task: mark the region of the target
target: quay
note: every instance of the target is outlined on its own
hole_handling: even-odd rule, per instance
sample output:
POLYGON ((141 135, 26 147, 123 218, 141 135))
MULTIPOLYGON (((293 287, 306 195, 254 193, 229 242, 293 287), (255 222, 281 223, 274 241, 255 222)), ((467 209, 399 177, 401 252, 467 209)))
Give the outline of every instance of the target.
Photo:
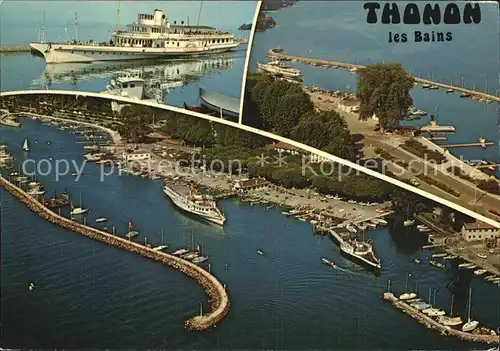
MULTIPOLYGON (((284 54, 283 52, 278 52, 273 48, 268 51, 267 56, 276 59, 284 59, 318 66, 335 67, 339 67, 352 70, 361 69, 367 66, 353 64, 342 62, 338 62, 313 58, 296 56, 284 54)), ((500 96, 496 96, 485 93, 472 90, 432 81, 416 77, 414 77, 416 82, 422 84, 433 85, 445 89, 450 89, 482 98, 493 101, 500 102, 500 96)))
POLYGON ((0 185, 7 191, 26 205, 29 209, 37 214, 44 219, 61 227, 83 235, 87 237, 137 254, 142 256, 167 265, 182 272, 200 284, 209 297, 211 308, 211 312, 201 315, 192 317, 185 322, 185 327, 190 330, 205 330, 213 327, 223 319, 229 311, 230 303, 228 295, 224 286, 210 273, 201 267, 180 258, 164 252, 150 248, 134 242, 94 228, 72 221, 53 212, 46 207, 17 186, 11 183, 4 177, 0 175, 0 185))
POLYGON ((447 335, 454 336, 460 339, 477 343, 494 344, 500 343, 500 339, 498 335, 486 334, 478 334, 465 332, 440 324, 435 320, 414 308, 405 302, 399 299, 389 292, 385 292, 382 297, 383 299, 388 301, 396 308, 402 311, 418 321, 420 323, 424 325, 428 328, 440 331, 442 335, 447 335))
POLYGON ((0 53, 14 53, 25 52, 29 52, 31 51, 30 47, 26 46, 0 46, 0 53))

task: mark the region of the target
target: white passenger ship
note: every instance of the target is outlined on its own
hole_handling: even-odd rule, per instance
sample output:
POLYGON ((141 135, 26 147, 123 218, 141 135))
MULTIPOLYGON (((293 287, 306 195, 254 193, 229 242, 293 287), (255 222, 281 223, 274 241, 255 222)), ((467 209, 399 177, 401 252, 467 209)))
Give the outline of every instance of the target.
POLYGON ((166 182, 163 189, 164 193, 169 197, 176 206, 185 211, 201 217, 211 222, 221 225, 225 224, 226 218, 217 207, 216 201, 213 197, 206 195, 199 195, 197 194, 193 184, 191 183, 189 187, 171 182, 166 182))
POLYGON ((302 75, 300 70, 291 67, 283 62, 278 60, 276 60, 266 63, 262 63, 258 62, 257 64, 259 71, 267 73, 274 75, 277 75, 292 79, 300 79, 302 75))
POLYGON ((155 9, 153 14, 139 14, 137 22, 126 26, 126 31, 116 30, 109 43, 99 43, 93 42, 83 43, 75 40, 71 43, 49 43, 37 42, 30 43, 30 47, 44 56, 46 63, 60 63, 142 59, 168 57, 190 56, 229 51, 239 46, 240 42, 236 41, 231 32, 223 32, 215 28, 206 26, 178 24, 174 21, 171 25, 162 10, 155 9))

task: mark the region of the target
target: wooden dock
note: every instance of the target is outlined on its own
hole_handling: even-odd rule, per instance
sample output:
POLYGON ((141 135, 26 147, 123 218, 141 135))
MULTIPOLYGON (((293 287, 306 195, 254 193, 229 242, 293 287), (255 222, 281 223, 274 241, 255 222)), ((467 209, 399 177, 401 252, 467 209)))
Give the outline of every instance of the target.
POLYGON ((219 323, 228 313, 230 306, 229 298, 225 288, 212 274, 201 267, 195 264, 172 255, 126 239, 70 220, 57 214, 46 207, 28 194, 23 190, 10 182, 5 178, 0 175, 0 184, 5 190, 25 204, 30 210, 36 213, 44 219, 61 227, 83 235, 91 239, 99 241, 137 254, 142 256, 167 265, 185 274, 200 284, 209 297, 211 307, 211 311, 205 314, 192 317, 185 322, 186 328, 192 330, 204 330, 209 329, 219 323))
MULTIPOLYGON (((318 59, 307 57, 303 57, 284 54, 283 52, 276 52, 275 49, 269 49, 267 56, 272 58, 289 60, 317 66, 334 67, 339 67, 347 69, 358 69, 366 67, 366 66, 340 62, 318 59)), ((500 96, 496 96, 485 93, 472 90, 432 81, 416 77, 414 77, 415 81, 420 84, 426 84, 436 86, 445 89, 450 89, 488 100, 493 101, 500 102, 500 96)))
POLYGON ((491 344, 498 344, 500 341, 499 335, 469 333, 440 324, 435 320, 407 304, 407 303, 397 298, 390 292, 383 293, 383 299, 389 301, 396 308, 402 311, 418 321, 420 323, 424 325, 428 328, 440 331, 442 335, 447 335, 454 336, 460 339, 478 343, 491 344))

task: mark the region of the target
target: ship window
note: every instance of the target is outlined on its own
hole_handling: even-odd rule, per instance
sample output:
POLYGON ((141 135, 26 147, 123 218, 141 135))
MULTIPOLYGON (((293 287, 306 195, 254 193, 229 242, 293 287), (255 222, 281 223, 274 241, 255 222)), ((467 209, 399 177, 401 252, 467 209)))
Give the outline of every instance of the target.
POLYGON ((177 42, 177 46, 179 46, 179 44, 181 43, 177 42))
POLYGON ((130 88, 134 88, 135 86, 135 84, 134 83, 130 83, 129 86, 130 88))
POLYGON ((73 54, 74 52, 75 51, 70 52, 73 54))
POLYGON ((127 83, 123 83, 123 88, 127 88, 128 86, 128 84, 127 83))

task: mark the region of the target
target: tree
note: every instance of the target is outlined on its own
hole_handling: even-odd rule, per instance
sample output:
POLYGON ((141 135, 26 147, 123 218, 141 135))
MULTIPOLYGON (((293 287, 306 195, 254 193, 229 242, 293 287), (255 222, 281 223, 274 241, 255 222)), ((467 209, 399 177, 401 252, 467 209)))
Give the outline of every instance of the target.
POLYGON ((372 117, 375 114, 379 119, 380 130, 383 131, 385 127, 396 123, 406 115, 408 109, 413 103, 410 93, 410 89, 414 86, 414 81, 413 77, 409 76, 400 64, 374 64, 358 70, 357 81, 357 94, 360 100, 360 119, 365 120, 372 117))
POLYGON ((339 157, 350 159, 354 156, 354 148, 351 136, 349 131, 348 126, 343 117, 339 115, 336 111, 327 111, 320 112, 310 111, 303 115, 292 133, 292 138, 306 144, 333 154, 339 157))
MULTIPOLYGON (((307 111, 312 109, 313 105, 308 94, 295 84, 286 81, 278 80, 274 80, 271 84, 266 86, 261 103, 257 102, 259 105, 264 127, 266 130, 275 131, 279 134, 280 130, 286 133, 292 131, 287 127, 282 127, 283 123, 296 125, 301 115, 307 111), (286 115, 290 116, 288 119, 286 115)), ((254 88, 254 90, 260 89, 260 81, 254 88)))

